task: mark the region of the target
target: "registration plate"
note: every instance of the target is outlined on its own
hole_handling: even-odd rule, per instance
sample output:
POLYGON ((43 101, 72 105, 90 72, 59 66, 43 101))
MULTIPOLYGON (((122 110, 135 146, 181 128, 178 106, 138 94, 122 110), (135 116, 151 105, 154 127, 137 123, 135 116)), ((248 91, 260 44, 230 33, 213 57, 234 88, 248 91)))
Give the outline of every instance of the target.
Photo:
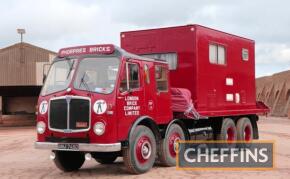
POLYGON ((58 149, 61 150, 67 150, 78 151, 79 149, 79 144, 73 144, 65 143, 63 144, 58 144, 58 149))

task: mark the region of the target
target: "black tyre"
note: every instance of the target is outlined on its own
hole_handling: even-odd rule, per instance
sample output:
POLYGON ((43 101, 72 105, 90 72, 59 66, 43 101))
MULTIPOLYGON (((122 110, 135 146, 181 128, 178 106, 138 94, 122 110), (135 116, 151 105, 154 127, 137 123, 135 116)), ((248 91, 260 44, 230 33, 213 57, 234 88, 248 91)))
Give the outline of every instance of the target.
POLYGON ((237 130, 235 124, 233 120, 229 118, 225 118, 224 120, 223 118, 221 129, 219 134, 217 134, 216 139, 219 140, 226 141, 225 146, 223 147, 234 148, 236 146, 237 134, 237 130))
POLYGON ((68 151, 54 151, 55 153, 55 157, 54 162, 57 167, 61 170, 65 172, 75 171, 79 169, 83 164, 85 160, 84 155, 84 154, 80 152, 68 151))
POLYGON ((137 174, 145 173, 146 172, 151 169, 155 161, 156 155, 156 142, 155 137, 153 133, 148 127, 141 125, 136 127, 131 136, 129 142, 129 146, 125 148, 122 149, 124 161, 124 163, 130 173, 137 174))
POLYGON ((242 143, 238 145, 241 147, 249 147, 251 146, 251 142, 253 139, 253 129, 252 124, 250 120, 251 119, 245 118, 240 118, 238 121, 236 126, 237 130, 237 138, 239 141, 243 141, 247 143, 242 143))
POLYGON ((159 158, 161 165, 170 167, 171 166, 176 166, 176 148, 178 140, 185 140, 185 134, 182 128, 177 124, 172 124, 169 128, 167 133, 164 138, 160 141, 159 146, 158 158, 159 158))
POLYGON ((117 158, 118 156, 113 154, 110 156, 101 156, 95 157, 95 159, 98 163, 103 164, 110 164, 114 163, 114 162, 117 158))

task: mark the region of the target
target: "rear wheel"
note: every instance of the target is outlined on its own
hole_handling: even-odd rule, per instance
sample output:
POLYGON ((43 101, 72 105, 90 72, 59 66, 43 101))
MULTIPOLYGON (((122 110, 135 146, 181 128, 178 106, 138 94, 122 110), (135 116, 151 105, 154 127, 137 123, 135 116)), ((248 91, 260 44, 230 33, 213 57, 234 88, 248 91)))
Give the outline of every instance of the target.
POLYGON ((164 139, 161 140, 159 146, 159 150, 158 157, 160 161, 163 166, 175 166, 176 164, 176 156, 177 142, 180 140, 185 140, 185 134, 182 128, 177 124, 172 124, 169 128, 167 133, 164 138, 164 139))
POLYGON ((133 132, 132 136, 130 137, 129 146, 125 148, 124 147, 122 151, 123 153, 124 163, 130 173, 137 174, 145 173, 146 172, 151 169, 155 161, 156 155, 156 142, 155 137, 153 133, 148 127, 140 125, 141 126, 137 126, 133 132))
POLYGON ((253 129, 252 124, 250 120, 251 119, 245 118, 240 118, 237 123, 237 138, 238 140, 246 142, 247 143, 241 143, 240 146, 243 147, 249 147, 251 144, 252 139, 253 141, 253 129))
POLYGON ((79 169, 83 164, 85 160, 84 154, 80 152, 68 151, 54 151, 55 153, 55 157, 54 162, 57 167, 61 170, 65 172, 75 171, 79 169))
POLYGON ((237 130, 235 124, 233 120, 229 118, 225 118, 224 120, 223 118, 221 129, 219 135, 218 133, 216 139, 219 140, 225 141, 226 142, 225 144, 226 146, 224 147, 234 148, 236 146, 237 134, 237 130))

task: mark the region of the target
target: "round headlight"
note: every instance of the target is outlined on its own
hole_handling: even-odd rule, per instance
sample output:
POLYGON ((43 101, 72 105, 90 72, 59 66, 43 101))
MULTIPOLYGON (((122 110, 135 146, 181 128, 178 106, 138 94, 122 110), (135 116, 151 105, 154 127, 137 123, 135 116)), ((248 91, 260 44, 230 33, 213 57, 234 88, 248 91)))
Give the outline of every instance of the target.
POLYGON ((94 132, 95 134, 100 136, 100 135, 104 134, 105 130, 105 124, 102 122, 96 122, 94 126, 94 132))
POLYGON ((36 129, 37 129, 37 133, 39 134, 43 134, 45 131, 46 126, 44 122, 43 121, 39 121, 37 124, 36 129))

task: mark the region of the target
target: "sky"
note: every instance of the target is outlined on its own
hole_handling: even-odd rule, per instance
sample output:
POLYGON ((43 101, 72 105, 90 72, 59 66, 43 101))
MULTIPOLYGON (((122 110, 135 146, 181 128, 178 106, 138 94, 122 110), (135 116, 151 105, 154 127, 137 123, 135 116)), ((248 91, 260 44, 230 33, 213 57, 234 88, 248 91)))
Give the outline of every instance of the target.
POLYGON ((10 0, 8 1, 0 1, 0 49, 20 42, 20 37, 15 30, 18 28, 26 28, 26 33, 24 36, 24 41, 50 50, 57 51, 61 48, 71 46, 107 43, 120 44, 119 37, 120 32, 124 31, 192 24, 198 24, 245 37, 255 40, 256 44, 256 77, 268 75, 282 71, 289 70, 290 66, 290 1, 284 0, 244 0, 240 1, 234 0, 137 0, 25 0, 10 0))

